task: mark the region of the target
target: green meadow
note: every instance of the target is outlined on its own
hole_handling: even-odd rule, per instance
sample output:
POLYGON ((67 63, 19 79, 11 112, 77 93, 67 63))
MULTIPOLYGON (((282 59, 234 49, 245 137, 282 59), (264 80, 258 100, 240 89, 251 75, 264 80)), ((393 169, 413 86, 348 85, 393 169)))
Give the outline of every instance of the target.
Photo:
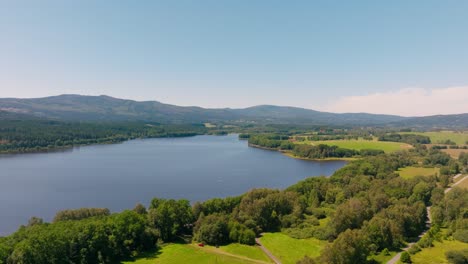
POLYGON ((405 143, 395 142, 371 141, 369 140, 360 139, 356 140, 334 140, 316 141, 312 141, 296 142, 301 143, 315 145, 323 144, 330 145, 335 145, 342 148, 352 149, 356 150, 369 149, 378 149, 382 150, 387 153, 393 152, 405 149, 408 149, 412 147, 411 145, 405 143))
POLYGON ((301 259, 306 255, 311 257, 315 257, 319 256, 321 251, 327 243, 326 241, 322 241, 314 238, 304 239, 296 239, 292 238, 285 234, 281 233, 265 233, 260 239, 261 243, 276 257, 281 260, 282 264, 294 264, 301 259))
POLYGON ((445 255, 446 252, 452 250, 460 250, 468 248, 468 243, 464 243, 456 240, 451 241, 447 240, 442 240, 442 242, 435 241, 433 247, 425 248, 421 251, 411 256, 412 262, 415 264, 440 264, 449 263, 446 258, 445 255))
POLYGON ((223 264, 267 264, 271 262, 259 247, 255 246, 249 246, 237 244, 232 244, 218 248, 212 247, 211 246, 199 247, 194 244, 169 244, 164 246, 157 252, 138 257, 136 260, 132 261, 123 262, 123 264, 181 264, 179 263, 208 264, 216 263, 223 264))
POLYGON ((409 179, 418 176, 430 176, 438 174, 440 169, 438 168, 429 168, 417 167, 413 167, 409 166, 409 167, 402 168, 397 171, 402 178, 409 179))
POLYGON ((450 140, 454 142, 458 145, 465 145, 468 140, 468 132, 461 132, 445 131, 442 131, 438 132, 405 132, 401 134, 414 134, 428 136, 431 140, 432 144, 437 144, 445 142, 446 140, 450 140))

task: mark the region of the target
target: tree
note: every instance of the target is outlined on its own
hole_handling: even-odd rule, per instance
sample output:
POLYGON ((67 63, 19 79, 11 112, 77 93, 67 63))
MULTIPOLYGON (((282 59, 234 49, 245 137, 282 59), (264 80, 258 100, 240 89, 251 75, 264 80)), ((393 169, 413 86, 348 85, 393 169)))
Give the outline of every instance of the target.
POLYGON ((192 210, 188 200, 179 200, 177 201, 172 199, 168 200, 156 198, 152 200, 148 214, 148 217, 151 227, 158 229, 163 241, 172 241, 179 235, 186 233, 188 234, 191 230, 190 225, 193 221, 192 210))
POLYGON ((194 240, 202 242, 212 245, 221 245, 229 242, 228 220, 226 216, 219 214, 213 214, 202 218, 197 221, 194 232, 194 240))
POLYGON ((366 263, 369 251, 368 246, 367 239, 360 230, 352 230, 348 229, 339 235, 337 239, 330 245, 325 248, 321 257, 324 263, 337 264, 347 264, 362 263, 366 263))
POLYGON ((147 214, 147 210, 146 210, 145 206, 144 206, 140 203, 139 203, 134 207, 133 211, 139 214, 140 214, 144 215, 147 214))

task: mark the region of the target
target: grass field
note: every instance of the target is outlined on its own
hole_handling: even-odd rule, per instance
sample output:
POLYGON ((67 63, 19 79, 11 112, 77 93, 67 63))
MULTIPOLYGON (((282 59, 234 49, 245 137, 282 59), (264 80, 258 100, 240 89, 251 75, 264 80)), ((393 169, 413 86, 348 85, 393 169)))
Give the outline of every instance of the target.
POLYGON ((219 249, 226 252, 236 255, 244 256, 253 259, 267 262, 271 262, 271 261, 267 255, 257 246, 249 246, 235 243, 224 246, 221 246, 219 249))
POLYGON ((454 142, 458 145, 465 145, 468 140, 468 132, 462 133, 457 133, 450 131, 442 131, 438 132, 406 132, 401 134, 416 134, 421 135, 428 136, 433 144, 437 144, 443 142, 447 140, 450 140, 454 142))
POLYGON ((404 149, 408 149, 412 147, 411 145, 403 143, 395 142, 390 142, 372 141, 360 139, 358 140, 340 140, 318 141, 310 141, 296 142, 299 143, 316 145, 320 144, 333 145, 344 148, 357 150, 366 149, 379 149, 385 151, 386 153, 393 152, 404 149))
POLYGON ((398 253, 395 251, 389 251, 389 255, 386 255, 381 252, 379 255, 374 255, 368 258, 370 260, 374 260, 378 263, 386 263, 396 255, 398 253))
POLYGON ((321 251, 327 243, 327 242, 319 240, 314 238, 306 239, 295 239, 281 233, 265 233, 260 239, 261 242, 273 255, 281 260, 283 264, 294 264, 306 255, 311 257, 315 257, 319 255, 321 251))
POLYGON ((434 241, 434 247, 426 248, 419 252, 411 256, 411 258, 414 264, 436 264, 449 263, 445 257, 445 252, 452 250, 459 250, 468 248, 468 244, 458 241, 452 241, 444 240, 441 242, 434 241))
POLYGON ((225 249, 212 247, 206 247, 202 248, 192 244, 171 244, 163 246, 163 248, 156 253, 144 255, 138 258, 134 261, 122 262, 125 264, 178 264, 182 263, 205 264, 210 264, 214 263, 221 264, 264 264, 271 263, 270 261, 262 256, 263 252, 258 248, 255 247, 231 245, 225 247, 225 249), (247 254, 245 255, 237 255, 237 253, 247 254), (263 260, 253 259, 255 258, 260 258, 263 260), (236 254, 226 251, 236 252, 236 254))
POLYGON ((402 178, 408 179, 417 176, 431 176, 439 173, 440 168, 431 168, 413 167, 406 167, 398 170, 398 172, 402 178))
POLYGON ((458 159, 459 155, 463 152, 468 153, 468 149, 442 149, 441 151, 446 153, 450 155, 453 158, 458 159))
POLYGON ((455 186, 457 187, 467 189, 468 189, 468 179, 462 179, 464 180, 455 186))

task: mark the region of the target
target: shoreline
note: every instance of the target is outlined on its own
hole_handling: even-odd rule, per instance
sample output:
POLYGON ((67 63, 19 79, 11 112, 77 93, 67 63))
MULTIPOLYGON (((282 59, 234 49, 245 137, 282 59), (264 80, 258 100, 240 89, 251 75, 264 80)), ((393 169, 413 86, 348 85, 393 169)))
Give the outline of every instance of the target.
MULTIPOLYGON (((38 148, 34 148, 23 150, 0 151, 0 159, 2 155, 4 156, 11 155, 32 154, 45 153, 64 152, 71 151, 75 148, 90 146, 104 145, 119 144, 133 140, 144 139, 167 138, 177 138, 192 137, 202 135, 211 135, 209 134, 198 134, 194 135, 182 136, 173 137, 169 136, 155 137, 139 137, 129 138, 122 140, 110 141, 105 141, 97 143, 88 143, 78 144, 59 146, 55 146, 50 148, 46 147, 38 148)), ((215 136, 223 136, 221 135, 212 135, 215 136)))
POLYGON ((320 159, 314 159, 296 156, 290 151, 286 150, 282 150, 278 149, 265 147, 253 144, 248 143, 248 146, 251 147, 266 150, 279 152, 284 155, 291 158, 309 161, 351 161, 359 159, 357 157, 343 158, 338 158, 332 157, 320 159))

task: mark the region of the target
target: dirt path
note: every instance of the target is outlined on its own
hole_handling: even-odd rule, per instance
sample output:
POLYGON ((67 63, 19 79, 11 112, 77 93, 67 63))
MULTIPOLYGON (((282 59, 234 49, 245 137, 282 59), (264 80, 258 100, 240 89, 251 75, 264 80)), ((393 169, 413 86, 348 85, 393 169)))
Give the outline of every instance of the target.
POLYGON ((281 264, 281 261, 274 256, 261 242, 259 238, 256 238, 255 240, 257 244, 258 244, 260 248, 273 262, 277 264, 281 264))
MULTIPOLYGON (((459 184, 464 181, 468 179, 468 176, 465 176, 459 180, 450 187, 445 190, 445 194, 446 193, 451 190, 451 189, 459 184)), ((462 175, 460 174, 456 176, 462 175)))
MULTIPOLYGON (((411 246, 415 244, 417 242, 412 242, 414 243, 409 243, 404 249, 387 262, 387 264, 396 264, 399 260, 401 256, 401 253, 408 250, 411 246)), ((426 230, 418 236, 418 241, 425 235, 430 228, 431 226, 431 222, 432 220, 430 214, 431 208, 430 206, 426 208, 427 213, 428 217, 428 221, 426 223, 426 230)), ((451 186, 445 189, 444 192, 447 193, 454 187, 460 183, 461 182, 468 179, 468 175, 465 175, 465 176, 451 186)), ((454 179, 458 178, 462 176, 463 175, 459 174, 455 176, 454 175, 454 179)))
POLYGON ((216 248, 203 247, 199 247, 199 246, 194 244, 190 244, 190 246, 194 247, 199 250, 215 254, 228 256, 252 262, 252 263, 267 264, 271 264, 271 263, 259 260, 249 258, 244 256, 232 254, 221 250, 216 248))

